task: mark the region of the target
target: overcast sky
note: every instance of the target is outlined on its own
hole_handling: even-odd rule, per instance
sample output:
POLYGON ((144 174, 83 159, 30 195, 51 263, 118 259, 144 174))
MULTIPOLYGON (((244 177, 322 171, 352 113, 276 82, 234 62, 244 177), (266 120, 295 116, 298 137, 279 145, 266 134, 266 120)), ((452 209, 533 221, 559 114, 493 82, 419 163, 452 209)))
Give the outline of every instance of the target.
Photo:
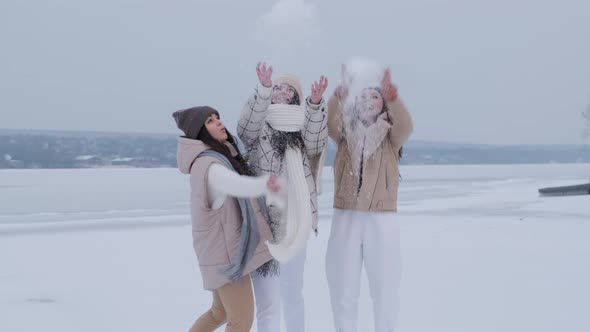
POLYGON ((363 1, 319 0, 246 1, 208 0, 191 1, 119 0, 86 1, 81 0, 1 0, 0 5, 0 128, 152 132, 178 133, 170 114, 176 109, 205 104, 218 108, 229 129, 234 132, 239 111, 256 84, 255 64, 259 60, 272 61, 276 73, 293 72, 301 76, 306 95, 313 80, 325 73, 330 78, 329 94, 340 80, 340 64, 353 56, 367 56, 391 67, 393 79, 412 114, 415 124, 413 139, 499 144, 548 143, 580 143, 583 123, 580 113, 590 99, 590 2, 586 0, 432 0, 363 1))

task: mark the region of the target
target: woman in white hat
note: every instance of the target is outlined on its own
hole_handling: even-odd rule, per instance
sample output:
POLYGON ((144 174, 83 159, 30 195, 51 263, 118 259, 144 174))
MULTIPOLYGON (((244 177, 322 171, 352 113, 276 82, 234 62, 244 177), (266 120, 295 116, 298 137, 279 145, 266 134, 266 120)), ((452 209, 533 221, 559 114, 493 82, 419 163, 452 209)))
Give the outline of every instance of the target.
POLYGON ((267 201, 270 217, 270 223, 273 239, 268 247, 272 255, 280 264, 280 274, 274 278, 261 278, 253 276, 257 313, 258 332, 276 332, 280 330, 281 305, 283 309, 287 332, 304 332, 305 321, 304 304, 302 291, 307 238, 313 229, 317 234, 317 191, 324 153, 328 137, 326 104, 323 98, 328 82, 324 75, 311 86, 312 95, 304 100, 299 79, 293 75, 282 75, 277 80, 272 79, 272 67, 259 63, 256 69, 259 82, 254 93, 247 102, 241 114, 237 129, 238 135, 246 147, 246 154, 249 162, 256 174, 274 174, 283 178, 287 189, 285 193, 267 201))

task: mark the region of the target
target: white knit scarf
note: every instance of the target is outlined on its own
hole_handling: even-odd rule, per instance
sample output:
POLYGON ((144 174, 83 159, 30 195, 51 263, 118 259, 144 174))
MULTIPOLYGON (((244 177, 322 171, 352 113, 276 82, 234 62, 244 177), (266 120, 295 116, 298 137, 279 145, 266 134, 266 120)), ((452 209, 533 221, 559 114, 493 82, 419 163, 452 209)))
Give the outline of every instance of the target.
POLYGON ((346 137, 347 143, 350 153, 353 173, 358 176, 361 163, 363 163, 373 156, 381 146, 391 126, 387 121, 387 113, 384 112, 379 115, 374 123, 368 124, 363 124, 362 120, 358 117, 358 111, 354 110, 355 105, 347 105, 346 111, 343 113, 344 133, 346 137))
MULTIPOLYGON (((269 205, 274 204, 285 207, 282 214, 279 227, 284 230, 285 236, 277 243, 266 243, 272 256, 281 263, 286 263, 300 251, 305 245, 312 229, 312 214, 309 190, 307 184, 303 164, 303 152, 298 148, 286 148, 284 159, 287 172, 287 197, 274 196, 267 201, 269 205)), ((302 130, 305 119, 305 113, 302 107, 298 105, 273 104, 269 106, 266 122, 275 130, 289 132, 294 132, 302 130)))

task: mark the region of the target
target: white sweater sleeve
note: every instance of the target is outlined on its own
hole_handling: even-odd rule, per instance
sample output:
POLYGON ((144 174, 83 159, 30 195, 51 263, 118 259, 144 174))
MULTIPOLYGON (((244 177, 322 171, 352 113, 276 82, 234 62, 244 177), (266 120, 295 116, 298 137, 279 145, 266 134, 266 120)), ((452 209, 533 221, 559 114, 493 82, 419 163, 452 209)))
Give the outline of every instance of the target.
POLYGON ((266 175, 258 177, 242 176, 222 165, 215 163, 210 166, 208 173, 208 197, 210 205, 214 209, 221 207, 227 196, 242 198, 258 197, 267 194, 267 189, 266 184, 270 175, 266 175))

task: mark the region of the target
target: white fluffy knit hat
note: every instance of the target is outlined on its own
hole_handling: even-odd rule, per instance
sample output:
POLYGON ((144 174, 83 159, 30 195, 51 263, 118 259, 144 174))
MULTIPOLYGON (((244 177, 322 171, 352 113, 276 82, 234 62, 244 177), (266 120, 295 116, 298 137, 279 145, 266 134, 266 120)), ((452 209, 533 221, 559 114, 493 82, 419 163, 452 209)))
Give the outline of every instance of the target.
POLYGON ((293 87, 296 91, 299 97, 300 102, 303 102, 304 98, 302 91, 301 85, 300 81, 298 77, 292 74, 284 74, 277 79, 273 82, 273 86, 276 85, 283 84, 287 84, 293 87))

